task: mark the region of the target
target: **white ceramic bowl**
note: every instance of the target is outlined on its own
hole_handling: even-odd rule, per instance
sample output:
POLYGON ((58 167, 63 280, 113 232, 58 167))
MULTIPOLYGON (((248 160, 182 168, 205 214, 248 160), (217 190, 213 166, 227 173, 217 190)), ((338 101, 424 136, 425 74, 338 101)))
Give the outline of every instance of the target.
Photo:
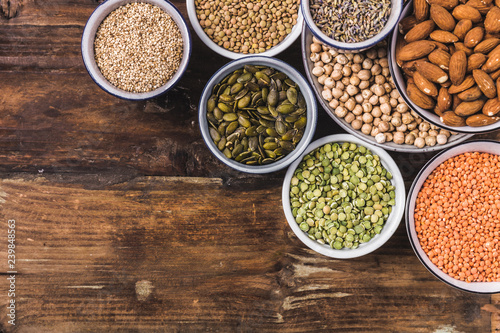
POLYGON ((384 150, 378 147, 368 144, 364 141, 352 135, 346 134, 337 134, 324 137, 311 143, 298 159, 294 163, 290 165, 286 173, 282 189, 282 202, 285 215, 288 222, 291 228, 298 238, 309 248, 319 253, 332 258, 345 259, 359 257, 373 252, 387 242, 397 229, 402 219, 404 211, 406 196, 404 180, 397 165, 389 154, 384 150), (358 248, 354 249, 348 249, 346 248, 339 250, 331 248, 328 244, 321 244, 309 238, 306 232, 302 231, 296 221, 292 213, 289 194, 290 192, 290 182, 297 167, 300 163, 305 155, 317 148, 329 143, 343 143, 345 142, 353 143, 368 148, 374 154, 379 156, 382 164, 393 176, 391 183, 395 186, 396 196, 396 204, 392 207, 392 211, 381 232, 366 243, 360 244, 358 248))
POLYGON ((285 168, 297 158, 306 148, 311 141, 315 131, 317 120, 317 107, 313 92, 305 78, 295 69, 283 61, 274 58, 259 56, 253 56, 238 59, 230 62, 218 70, 210 79, 207 83, 202 93, 199 104, 199 119, 200 129, 204 140, 210 150, 220 161, 233 168, 242 172, 260 174, 273 172, 285 168), (293 151, 276 162, 264 165, 247 165, 228 158, 219 150, 213 141, 209 133, 209 127, 206 115, 206 108, 207 102, 211 95, 213 87, 221 81, 226 76, 236 70, 242 68, 245 64, 269 66, 284 73, 299 86, 300 90, 306 101, 307 105, 307 124, 302 138, 293 151))
POLYGON ((187 68, 191 53, 191 38, 188 26, 185 20, 180 12, 173 4, 166 0, 108 0, 99 5, 94 11, 89 18, 84 29, 81 42, 81 48, 82 56, 86 69, 93 80, 105 91, 117 97, 130 100, 142 100, 152 98, 164 93, 173 87, 180 79, 187 68), (184 43, 183 48, 183 56, 179 68, 172 78, 164 85, 150 92, 139 93, 129 92, 118 88, 109 82, 102 74, 95 61, 94 50, 94 41, 97 29, 109 13, 123 5, 136 2, 142 2, 151 4, 161 8, 169 15, 170 15, 179 28, 184 43))
MULTIPOLYGON (((397 37, 402 38, 397 28, 392 32, 390 42, 389 63, 392 77, 397 88, 403 98, 409 106, 423 118, 434 125, 456 132, 472 134, 476 134, 485 133, 500 129, 500 121, 490 125, 479 127, 464 126, 458 127, 449 126, 443 123, 440 119, 440 117, 433 112, 419 107, 413 103, 406 93, 406 83, 403 72, 396 62, 396 58, 395 54, 397 37)), ((401 18, 411 15, 413 10, 412 1, 409 1, 403 10, 401 18)))
POLYGON ((303 18, 300 6, 298 12, 297 24, 292 28, 292 32, 286 36, 282 42, 266 51, 256 54, 247 54, 239 52, 234 52, 226 49, 220 46, 207 36, 200 24, 197 17, 196 13, 195 0, 186 0, 186 6, 190 22, 195 32, 205 45, 218 54, 230 59, 237 59, 250 56, 255 56, 255 55, 272 57, 282 52, 286 49, 298 38, 301 33, 303 24, 303 18))
POLYGON ((301 6, 305 24, 309 27, 315 37, 317 38, 327 45, 343 52, 359 52, 370 48, 377 44, 389 35, 396 26, 398 22, 403 6, 403 0, 391 0, 391 12, 385 27, 375 36, 362 42, 352 43, 344 43, 331 38, 324 34, 317 26, 314 21, 310 12, 310 0, 301 0, 301 6))
POLYGON ((322 96, 323 87, 318 81, 317 77, 313 76, 311 72, 315 64, 310 59, 310 46, 313 39, 313 35, 306 25, 304 28, 301 39, 302 49, 302 58, 306 75, 313 89, 320 104, 329 116, 340 126, 347 132, 365 141, 370 144, 377 146, 390 151, 396 151, 410 153, 422 153, 444 149, 448 148, 461 142, 472 136, 471 134, 455 134, 450 136, 447 143, 443 145, 427 146, 419 148, 414 145, 404 144, 397 144, 393 142, 378 143, 373 136, 364 134, 359 130, 353 129, 351 125, 343 119, 335 115, 335 111, 322 96))
POLYGON ((415 227, 415 223, 414 216, 416 199, 425 181, 432 172, 441 164, 452 157, 468 152, 482 152, 500 155, 500 142, 485 140, 475 140, 466 142, 441 152, 428 161, 416 177, 410 189, 405 210, 407 232, 412 247, 417 256, 422 263, 435 277, 449 285, 462 290, 478 293, 496 293, 500 292, 500 282, 472 282, 468 283, 460 280, 455 279, 442 271, 432 262, 422 248, 419 241, 415 227))

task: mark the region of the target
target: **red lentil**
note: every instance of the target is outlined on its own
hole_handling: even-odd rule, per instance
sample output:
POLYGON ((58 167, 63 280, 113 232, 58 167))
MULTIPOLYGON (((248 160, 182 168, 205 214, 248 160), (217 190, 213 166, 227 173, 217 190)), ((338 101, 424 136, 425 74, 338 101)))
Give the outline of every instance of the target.
POLYGON ((458 155, 449 159, 436 168, 427 178, 417 196, 414 216, 417 235, 421 246, 432 262, 443 272, 456 279, 469 282, 483 282, 500 281, 500 262, 499 258, 500 244, 500 156, 494 154, 475 152, 458 155))

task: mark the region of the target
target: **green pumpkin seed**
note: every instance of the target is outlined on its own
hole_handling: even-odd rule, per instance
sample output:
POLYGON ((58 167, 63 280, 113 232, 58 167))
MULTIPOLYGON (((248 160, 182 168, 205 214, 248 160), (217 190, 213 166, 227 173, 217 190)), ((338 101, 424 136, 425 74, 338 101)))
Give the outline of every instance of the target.
POLYGON ((292 87, 286 91, 287 97, 288 100, 293 104, 297 104, 298 100, 298 94, 296 89, 292 87))
MULTIPOLYGON (((232 121, 234 122, 229 123, 225 129, 225 135, 228 136, 234 133, 234 131, 238 128, 239 124, 237 121, 232 121)), ((221 131, 218 132, 221 133, 221 131)))
POLYGON ((251 97, 249 95, 245 95, 245 96, 238 100, 237 105, 238 109, 243 109, 247 107, 250 103, 251 101, 251 97))
POLYGON ((247 73, 249 72, 241 74, 237 79, 237 82, 240 83, 245 83, 251 80, 253 77, 252 73, 247 73))
POLYGON ((289 114, 295 111, 295 106, 291 104, 287 104, 283 103, 276 107, 276 109, 279 113, 284 114, 289 114))
POLYGON ((238 115, 235 113, 225 113, 223 116, 223 120, 226 121, 230 122, 234 121, 238 119, 238 115))
POLYGON ((218 107, 222 112, 227 113, 233 112, 233 108, 229 105, 224 103, 219 102, 217 106, 218 106, 218 107))

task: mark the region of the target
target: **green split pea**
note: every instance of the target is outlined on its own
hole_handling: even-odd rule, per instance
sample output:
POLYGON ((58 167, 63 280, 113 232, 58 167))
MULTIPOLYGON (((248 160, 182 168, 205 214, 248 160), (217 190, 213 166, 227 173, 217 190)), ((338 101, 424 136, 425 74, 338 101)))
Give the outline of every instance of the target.
POLYGON ((310 238, 322 244, 328 244, 335 249, 341 249, 346 248, 355 249, 361 244, 370 241, 373 237, 381 232, 395 204, 395 187, 391 184, 392 174, 382 166, 379 156, 374 154, 364 146, 359 146, 353 143, 346 142, 341 144, 337 143, 326 144, 314 150, 305 156, 295 171, 290 184, 290 198, 292 213, 301 230, 308 234, 310 238))

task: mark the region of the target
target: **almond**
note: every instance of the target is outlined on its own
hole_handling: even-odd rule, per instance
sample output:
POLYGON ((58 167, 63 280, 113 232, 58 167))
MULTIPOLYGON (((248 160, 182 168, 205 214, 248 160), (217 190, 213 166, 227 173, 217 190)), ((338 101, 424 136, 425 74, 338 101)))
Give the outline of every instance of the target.
POLYGON ((467 63, 467 72, 471 72, 472 70, 481 68, 481 66, 485 63, 486 59, 486 57, 484 54, 480 53, 474 53, 468 58, 467 63))
POLYGON ((458 21, 453 31, 453 32, 459 39, 463 41, 467 33, 471 28, 472 30, 473 25, 472 21, 468 19, 465 19, 458 21))
POLYGON ((466 117, 474 114, 478 112, 482 109, 485 102, 484 100, 478 99, 480 100, 470 101, 465 101, 461 103, 458 106, 454 111, 457 115, 464 117, 466 117))
POLYGON ((450 126, 454 127, 458 127, 465 126, 466 125, 465 120, 465 119, 457 115, 452 111, 446 111, 448 112, 444 112, 440 119, 444 124, 450 126))
POLYGON ((406 92, 411 101, 416 105, 424 109, 433 109, 435 105, 435 102, 433 98, 423 93, 414 83, 411 83, 407 85, 407 87, 406 92))
POLYGON ((419 40, 426 39, 434 29, 435 25, 434 21, 430 20, 426 20, 418 24, 409 31, 406 34, 404 38, 408 43, 419 40))
POLYGON ((430 16, 431 18, 436 24, 440 29, 447 31, 451 31, 454 29, 455 25, 455 20, 451 14, 443 7, 439 5, 433 4, 430 7, 430 16))
POLYGON ((467 57, 464 51, 457 51, 451 55, 449 66, 449 77, 453 85, 457 86, 461 84, 465 77, 467 69, 467 57))
POLYGON ((450 110, 450 109, 452 105, 452 97, 447 88, 443 87, 441 87, 438 94, 437 99, 436 108, 440 113, 444 113, 446 111, 450 110))
POLYGON ((434 41, 430 41, 435 44, 437 50, 438 49, 439 49, 449 53, 450 52, 450 48, 444 44, 440 42, 434 41))
POLYGON ((453 85, 448 88, 449 93, 453 95, 453 94, 457 94, 470 88, 475 84, 475 81, 472 75, 467 75, 461 84, 457 86, 453 85))
POLYGON ((399 54, 402 47, 408 44, 407 43, 403 38, 398 38, 396 39, 395 48, 395 56, 396 62, 399 67, 402 67, 403 63, 404 63, 400 58, 399 54))
POLYGON ((463 43, 459 42, 453 44, 455 49, 455 52, 461 50, 465 52, 468 57, 474 53, 472 49, 466 47, 463 43))
POLYGON ((476 0, 470 0, 466 2, 466 5, 470 6, 476 9, 483 15, 487 13, 493 6, 493 2, 492 1, 476 0))
POLYGON ((436 85, 428 80, 424 77, 417 71, 418 72, 415 72, 413 76, 414 84, 425 94, 429 96, 435 97, 438 95, 438 91, 436 85))
POLYGON ((414 27, 418 24, 418 22, 414 15, 410 15, 412 16, 407 16, 401 19, 398 24, 398 29, 401 34, 404 35, 408 32, 414 27))
POLYGON ((452 33, 448 31, 442 30, 435 30, 430 33, 429 37, 433 40, 443 43, 451 43, 458 42, 459 38, 452 33))
POLYGON ((437 66, 429 62, 425 61, 419 61, 416 63, 416 67, 417 71, 430 81, 436 83, 443 83, 447 81, 448 77, 447 73, 437 66))
POLYGON ((462 92, 457 95, 462 101, 467 102, 473 101, 476 100, 482 96, 483 96, 483 94, 481 90, 477 86, 473 86, 473 87, 466 90, 462 92))
POLYGON ((489 73, 490 77, 494 80, 496 80, 500 78, 500 69, 494 72, 489 73))
POLYGON ((484 28, 478 26, 476 27, 471 29, 466 35, 464 39, 464 45, 469 48, 473 48, 479 44, 482 40, 484 36, 484 28))
POLYGON ((498 38, 487 38, 489 39, 485 39, 481 42, 474 48, 474 52, 477 53, 481 53, 486 54, 492 51, 496 46, 500 44, 500 39, 498 38))
POLYGON ((490 125, 495 123, 500 120, 500 117, 495 116, 493 117, 489 117, 481 113, 467 117, 466 122, 467 125, 473 127, 478 127, 490 125))
POLYGON ((435 49, 436 45, 431 42, 433 41, 423 40, 415 41, 406 45, 402 47, 399 53, 399 57, 401 61, 408 61, 418 59, 426 56, 435 49))
POLYGON ((486 15, 484 22, 484 26, 486 31, 490 33, 496 33, 500 32, 500 8, 495 6, 490 9, 486 15))
POLYGON ((450 54, 440 49, 435 49, 435 50, 431 52, 428 56, 429 61, 442 69, 447 71, 449 68, 450 54))
POLYGON ((414 60, 406 62, 403 63, 402 67, 401 67, 405 74, 408 76, 412 77, 414 74, 416 70, 416 63, 423 60, 419 59, 418 60, 414 60))
POLYGON ((429 4, 425 1, 427 0, 413 0, 413 4, 414 14, 418 22, 419 21, 420 22, 428 19, 429 15, 429 4))
POLYGON ((457 0, 427 0, 427 1, 430 5, 434 5, 433 4, 441 6, 447 10, 451 10, 459 4, 459 1, 457 0))
POLYGON ((454 94, 456 95, 452 95, 452 105, 451 109, 454 110, 463 102, 458 96, 458 95, 454 94))
MULTIPOLYGON (((497 97, 500 97, 500 79, 497 78, 496 81, 497 97)), ((491 75, 490 76, 491 78, 491 75)))
POLYGON ((472 72, 474 80, 485 96, 489 98, 495 98, 497 95, 496 87, 494 82, 492 78, 484 71, 479 69, 477 69, 472 72))
POLYGON ((434 111, 434 112, 438 117, 442 117, 443 113, 440 109, 436 106, 433 111, 434 111))
POLYGON ((495 116, 500 113, 500 100, 496 98, 492 99, 487 100, 482 109, 482 113, 487 116, 491 117, 495 116))
POLYGON ((488 54, 488 58, 484 65, 483 65, 482 69, 488 73, 490 73, 500 69, 500 45, 499 45, 489 53, 488 54))
POLYGON ((469 19, 474 23, 478 23, 482 21, 482 17, 479 11, 476 9, 470 6, 461 4, 455 7, 452 12, 452 16, 456 19, 459 20, 465 19, 469 19))

